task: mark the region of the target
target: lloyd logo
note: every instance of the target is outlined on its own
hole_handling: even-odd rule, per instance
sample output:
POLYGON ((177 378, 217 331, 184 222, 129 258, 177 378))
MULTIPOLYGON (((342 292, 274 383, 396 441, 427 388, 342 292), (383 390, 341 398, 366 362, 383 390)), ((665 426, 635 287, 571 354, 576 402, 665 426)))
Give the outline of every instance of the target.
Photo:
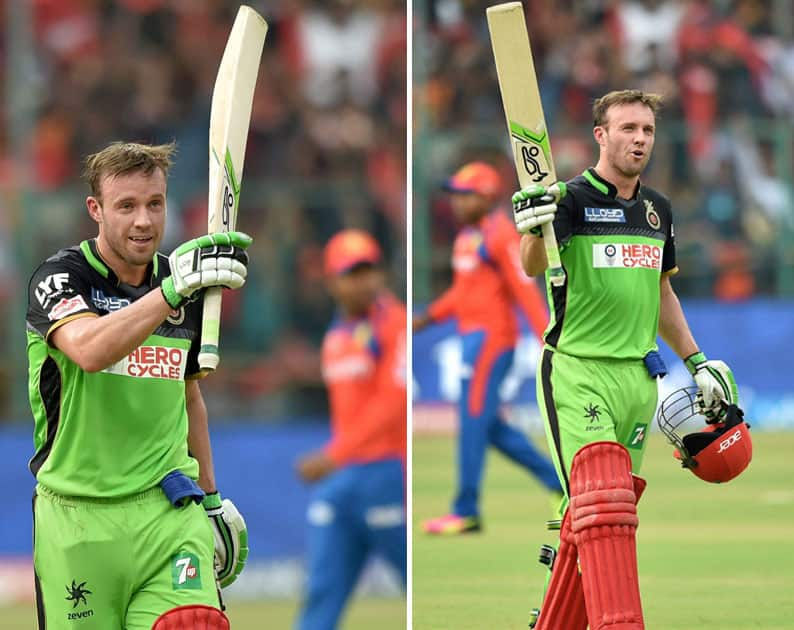
POLYGON ((153 378, 173 380, 183 380, 188 352, 179 348, 156 346, 140 346, 119 362, 102 371, 108 373, 140 378, 153 378))
POLYGON ((741 439, 741 431, 737 429, 734 433, 727 438, 721 441, 719 445, 718 453, 722 453, 736 443, 741 439))
POLYGON ((638 268, 656 270, 661 270, 662 254, 662 248, 656 245, 636 244, 593 244, 593 268, 638 268))
POLYGON ((584 218, 585 222, 625 223, 626 221, 625 215, 623 209, 619 208, 604 208, 584 207, 584 218))

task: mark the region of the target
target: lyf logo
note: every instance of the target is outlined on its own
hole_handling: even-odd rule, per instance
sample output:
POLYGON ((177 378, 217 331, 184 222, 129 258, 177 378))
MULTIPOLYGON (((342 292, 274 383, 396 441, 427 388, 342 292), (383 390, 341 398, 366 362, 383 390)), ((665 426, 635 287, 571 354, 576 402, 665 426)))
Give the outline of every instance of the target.
POLYGON ((719 446, 718 453, 722 453, 742 439, 741 430, 737 429, 734 433, 720 442, 719 446))
POLYGON ((48 276, 43 280, 39 282, 35 291, 35 295, 41 306, 45 308, 50 299, 56 294, 62 291, 69 281, 69 273, 56 273, 48 276))

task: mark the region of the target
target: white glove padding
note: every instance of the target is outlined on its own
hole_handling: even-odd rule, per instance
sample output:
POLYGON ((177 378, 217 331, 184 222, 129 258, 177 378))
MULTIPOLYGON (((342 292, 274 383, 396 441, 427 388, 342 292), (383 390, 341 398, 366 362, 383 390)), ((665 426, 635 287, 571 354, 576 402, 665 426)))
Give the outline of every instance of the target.
POLYGON ((709 423, 718 422, 724 418, 726 405, 738 404, 738 388, 731 370, 723 361, 715 360, 707 360, 702 351, 685 358, 685 364, 692 375, 698 388, 698 403, 703 414, 709 423))
POLYGON ((234 231, 225 233, 213 233, 189 241, 176 248, 169 257, 171 275, 162 280, 161 289, 167 302, 173 308, 177 308, 193 297, 196 292, 208 287, 221 286, 234 289, 240 288, 245 282, 247 274, 248 256, 245 250, 252 242, 251 237, 243 233, 234 231))
POLYGON ((565 182, 558 182, 549 188, 535 184, 527 187, 515 193, 512 198, 512 202, 514 213, 514 219, 519 233, 524 234, 531 233, 540 236, 543 224, 553 222, 557 209, 557 203, 566 195, 567 189, 565 182))
POLYGON ((213 526, 215 542, 215 572, 216 578, 221 588, 225 588, 234 582, 242 571, 246 563, 248 555, 248 535, 246 525, 242 516, 231 501, 227 499, 222 500, 218 492, 206 494, 202 503, 213 526))

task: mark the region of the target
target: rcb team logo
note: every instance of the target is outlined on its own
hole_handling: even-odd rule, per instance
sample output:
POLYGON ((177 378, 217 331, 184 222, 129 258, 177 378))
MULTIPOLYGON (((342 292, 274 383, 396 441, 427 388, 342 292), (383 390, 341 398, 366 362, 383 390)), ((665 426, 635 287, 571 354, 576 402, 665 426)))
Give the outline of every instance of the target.
POLYGON ((646 208, 646 220, 650 226, 653 230, 658 230, 660 226, 660 219, 658 213, 656 212, 652 201, 648 200, 643 200, 646 208))

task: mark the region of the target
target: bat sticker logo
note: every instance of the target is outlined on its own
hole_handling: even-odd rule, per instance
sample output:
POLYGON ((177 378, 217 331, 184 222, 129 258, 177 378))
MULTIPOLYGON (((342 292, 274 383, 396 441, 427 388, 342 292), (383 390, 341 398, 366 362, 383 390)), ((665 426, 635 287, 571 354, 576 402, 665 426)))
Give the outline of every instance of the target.
POLYGON ((542 151, 536 146, 521 145, 521 153, 525 170, 532 178, 535 183, 539 182, 549 175, 549 172, 544 172, 543 168, 537 158, 542 151))

